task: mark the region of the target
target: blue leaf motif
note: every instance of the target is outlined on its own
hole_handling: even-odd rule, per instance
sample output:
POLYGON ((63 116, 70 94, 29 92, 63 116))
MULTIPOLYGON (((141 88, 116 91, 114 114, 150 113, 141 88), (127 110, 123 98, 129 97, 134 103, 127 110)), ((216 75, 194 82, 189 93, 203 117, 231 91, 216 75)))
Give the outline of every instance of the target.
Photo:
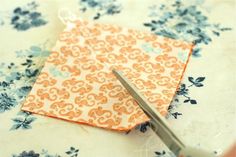
POLYGON ((29 124, 33 122, 35 119, 36 121, 36 117, 27 117, 25 121, 26 121, 25 124, 29 124))
POLYGON ((32 128, 31 123, 36 120, 36 117, 32 116, 29 112, 20 112, 17 114, 22 116, 20 117, 14 118, 11 120, 15 123, 14 124, 10 129, 11 130, 15 130, 20 129, 20 128, 25 130, 26 129, 30 129, 32 128))
POLYGON ((9 129, 12 130, 16 130, 20 128, 21 126, 21 124, 15 124, 9 129))
POLYGON ((24 123, 20 126, 22 126, 22 129, 31 129, 32 127, 28 124, 24 123))
POLYGON ((205 77, 198 77, 196 80, 196 82, 201 82, 205 80, 205 77))
POLYGON ((67 154, 71 156, 69 157, 77 157, 78 155, 79 149, 73 148, 75 147, 70 147, 70 150, 65 152, 67 154))
POLYGON ((21 123, 25 120, 21 118, 15 118, 11 120, 13 120, 13 121, 17 123, 21 123))
POLYGON ((42 26, 40 25, 45 25, 47 22, 42 19, 34 19, 31 21, 31 25, 37 27, 42 26))
POLYGON ((37 69, 33 70, 35 69, 26 69, 25 72, 26 76, 30 78, 30 77, 34 77, 38 74, 39 70, 37 69))
POLYGON ((197 101, 195 100, 190 100, 190 103, 193 104, 197 104, 197 101))
POLYGON ((177 24, 176 23, 175 28, 177 32, 182 32, 186 30, 187 28, 187 24, 183 22, 177 24))
MULTIPOLYGON (((204 86, 203 82, 205 79, 205 77, 197 77, 195 80, 195 78, 190 76, 189 78, 188 76, 188 80, 191 84, 189 85, 185 84, 185 83, 180 85, 176 92, 176 97, 172 102, 172 103, 174 102, 179 102, 178 98, 177 97, 177 96, 181 96, 186 99, 182 101, 184 102, 182 103, 189 103, 193 105, 197 104, 197 100, 193 99, 189 96, 189 89, 192 87, 202 87, 204 86)), ((172 110, 173 106, 173 104, 171 104, 169 108, 168 109, 169 114, 167 115, 170 115, 174 117, 175 118, 177 116, 182 115, 177 113, 179 112, 174 113, 172 110)))
POLYGON ((199 77, 194 80, 194 78, 193 77, 189 77, 188 80, 193 84, 189 86, 192 86, 193 85, 197 87, 201 87, 204 85, 200 82, 203 82, 205 79, 205 77, 199 77))
POLYGON ((29 13, 31 14, 29 15, 31 19, 36 19, 40 17, 41 15, 41 13, 35 12, 31 12, 33 13, 29 13))

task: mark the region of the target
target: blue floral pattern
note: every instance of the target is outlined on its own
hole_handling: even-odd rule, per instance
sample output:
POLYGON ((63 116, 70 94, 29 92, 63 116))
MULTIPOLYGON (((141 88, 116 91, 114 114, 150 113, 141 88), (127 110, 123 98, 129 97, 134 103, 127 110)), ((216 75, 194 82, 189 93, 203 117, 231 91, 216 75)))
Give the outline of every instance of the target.
MULTIPOLYGON (((25 6, 21 7, 17 7, 10 13, 9 13, 11 17, 10 22, 9 22, 13 27, 15 29, 18 31, 25 31, 31 28, 38 27, 45 25, 48 23, 44 18, 41 13, 37 11, 37 9, 39 5, 34 1, 29 3, 25 6)), ((0 26, 5 24, 4 16, 0 14, 0 26)), ((7 19, 8 21, 8 18, 7 19)))
POLYGON ((44 149, 40 152, 35 152, 34 150, 26 151, 21 152, 19 155, 14 154, 14 155, 11 156, 14 157, 77 157, 78 155, 79 149, 73 148, 75 147, 70 147, 70 150, 65 152, 63 155, 54 154, 54 155, 48 153, 48 151, 44 149))
POLYGON ((11 19, 11 23, 14 27, 16 30, 20 31, 24 31, 34 27, 38 27, 47 24, 47 21, 44 20, 40 12, 37 12, 36 10, 38 6, 38 4, 34 2, 30 2, 32 3, 28 3, 26 7, 18 7, 14 9, 13 13, 13 17, 11 19))
MULTIPOLYGON (((205 80, 205 77, 199 77, 195 79, 192 77, 188 77, 189 82, 191 82, 191 84, 190 85, 182 84, 181 84, 176 93, 178 95, 185 97, 185 101, 184 99, 183 103, 197 104, 197 101, 196 100, 191 98, 189 95, 189 88, 194 86, 197 87, 202 87, 204 86, 202 82, 205 80)), ((178 99, 175 99, 175 101, 178 101, 178 99)))
POLYGON ((21 111, 18 113, 18 117, 12 119, 12 120, 14 123, 14 124, 11 128, 10 130, 25 129, 30 129, 32 128, 31 123, 36 120, 36 116, 35 118, 30 112, 21 111))
POLYGON ((40 154, 36 153, 33 151, 28 151, 30 152, 24 151, 18 155, 13 155, 13 157, 39 157, 40 154))
POLYGON ((0 113, 10 110, 13 108, 22 101, 29 92, 30 91, 35 80, 43 66, 44 62, 46 58, 49 54, 49 51, 46 50, 37 46, 32 46, 27 50, 21 51, 17 51, 16 53, 19 60, 22 60, 22 63, 16 64, 12 62, 13 63, 6 64, 4 63, 0 64, 0 113))
POLYGON ((144 23, 144 26, 149 27, 155 34, 175 39, 179 39, 188 41, 192 42, 196 45, 193 51, 193 56, 200 56, 201 45, 205 44, 205 45, 209 44, 212 40, 211 35, 220 36, 220 32, 232 30, 230 28, 221 26, 220 24, 212 24, 208 22, 208 18, 204 14, 199 5, 185 4, 189 2, 180 0, 176 0, 175 3, 169 4, 170 5, 163 4, 159 6, 155 5, 149 7, 150 11, 149 17, 154 18, 150 21, 144 23))
POLYGON ((183 114, 175 110, 179 107, 178 106, 184 103, 189 103, 193 105, 197 104, 197 100, 194 99, 189 96, 191 86, 192 87, 202 87, 204 86, 203 82, 205 79, 205 77, 198 77, 195 79, 192 77, 188 77, 188 82, 189 80, 190 84, 184 83, 182 83, 179 87, 176 92, 176 94, 172 102, 168 108, 168 113, 167 118, 174 117, 176 119, 183 114), (180 100, 185 99, 182 101, 180 100))
MULTIPOLYGON (((12 108, 17 105, 16 99, 12 96, 9 96, 7 93, 3 92, 4 93, 0 93, 0 113, 4 112, 11 109, 12 108)), ((4 87, 3 88, 7 86, 7 83, 3 81, 4 82, 1 82, 0 86, 4 87)))
POLYGON ((105 15, 112 15, 117 14, 121 12, 122 8, 121 4, 119 3, 115 0, 80 0, 81 9, 79 9, 83 12, 86 12, 89 8, 96 10, 96 15, 92 18, 95 20, 96 20, 105 15))

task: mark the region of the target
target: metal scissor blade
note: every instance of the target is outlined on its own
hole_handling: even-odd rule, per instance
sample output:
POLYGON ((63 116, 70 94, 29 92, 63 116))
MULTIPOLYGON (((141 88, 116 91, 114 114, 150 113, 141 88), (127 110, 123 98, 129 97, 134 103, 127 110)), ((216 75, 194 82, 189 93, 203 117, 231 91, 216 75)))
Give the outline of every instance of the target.
POLYGON ((151 106, 142 94, 138 92, 138 89, 132 85, 128 79, 123 76, 121 72, 114 70, 113 71, 114 74, 121 83, 127 90, 131 95, 138 103, 139 105, 151 120, 151 126, 154 131, 161 139, 174 154, 178 155, 180 150, 182 150, 185 146, 183 143, 175 134, 170 128, 167 123, 165 119, 161 116, 159 112, 157 112, 155 108, 151 106))

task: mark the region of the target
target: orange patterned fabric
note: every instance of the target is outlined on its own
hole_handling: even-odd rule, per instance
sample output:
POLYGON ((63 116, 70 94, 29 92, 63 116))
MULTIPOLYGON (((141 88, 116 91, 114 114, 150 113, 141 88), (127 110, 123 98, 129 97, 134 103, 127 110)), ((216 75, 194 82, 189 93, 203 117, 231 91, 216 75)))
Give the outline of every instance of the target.
POLYGON ((138 106, 134 100, 115 77, 112 73, 113 68, 122 71, 127 78, 138 88, 152 105, 163 115, 167 114, 167 109, 174 95, 182 76, 191 52, 192 45, 186 42, 160 37, 149 33, 107 24, 100 24, 79 20, 68 22, 66 29, 62 32, 56 45, 47 60, 43 69, 25 102, 23 103, 22 110, 75 122, 88 124, 94 126, 110 129, 126 131, 141 123, 149 120, 138 106))

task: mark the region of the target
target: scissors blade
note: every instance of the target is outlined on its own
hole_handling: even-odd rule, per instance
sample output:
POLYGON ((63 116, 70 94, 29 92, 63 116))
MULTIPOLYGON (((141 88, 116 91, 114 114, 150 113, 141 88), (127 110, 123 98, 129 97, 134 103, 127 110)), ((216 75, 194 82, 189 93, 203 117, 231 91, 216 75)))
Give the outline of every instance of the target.
POLYGON ((148 102, 142 94, 138 92, 138 89, 132 85, 130 81, 125 77, 123 75, 121 72, 114 70, 113 69, 113 73, 121 83, 131 95, 138 103, 139 105, 146 114, 151 120, 150 121, 151 127, 153 130, 161 139, 167 146, 175 155, 178 155, 180 150, 182 150, 185 146, 183 143, 170 128, 168 125, 166 120, 161 116, 159 112, 157 112, 155 108, 151 105, 148 102))

